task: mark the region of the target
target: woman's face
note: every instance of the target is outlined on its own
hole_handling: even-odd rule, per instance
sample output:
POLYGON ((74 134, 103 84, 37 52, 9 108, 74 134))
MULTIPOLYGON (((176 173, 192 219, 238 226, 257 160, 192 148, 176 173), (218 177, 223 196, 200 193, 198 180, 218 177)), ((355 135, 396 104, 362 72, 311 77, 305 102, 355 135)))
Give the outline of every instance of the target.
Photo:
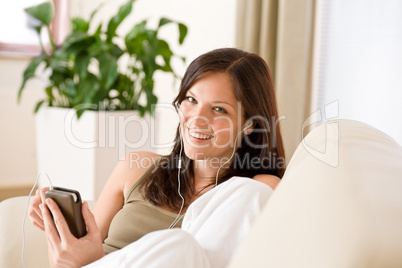
MULTIPOLYGON (((232 82, 229 76, 225 73, 212 73, 199 79, 186 93, 186 98, 181 102, 179 111, 180 117, 180 124, 183 138, 185 154, 191 159, 196 160, 207 160, 216 161, 217 164, 230 157, 233 151, 235 138, 241 129, 244 123, 244 118, 241 104, 236 99, 232 82)), ((239 136, 237 142, 242 138, 239 136)))

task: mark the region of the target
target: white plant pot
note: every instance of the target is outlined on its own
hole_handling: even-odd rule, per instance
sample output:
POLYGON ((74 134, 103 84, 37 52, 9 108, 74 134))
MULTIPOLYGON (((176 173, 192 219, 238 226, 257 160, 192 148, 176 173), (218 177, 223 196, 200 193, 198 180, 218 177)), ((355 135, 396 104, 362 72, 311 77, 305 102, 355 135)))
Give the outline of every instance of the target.
MULTIPOLYGON (((127 153, 135 151, 156 151, 151 148, 156 138, 152 130, 156 128, 152 126, 155 122, 148 116, 141 118, 136 111, 86 111, 78 121, 74 109, 47 107, 40 109, 36 117, 36 130, 38 165, 38 171, 47 173, 51 180, 53 185, 78 190, 84 200, 96 200, 119 159, 125 158, 127 153)), ((42 176, 39 185, 43 187, 49 185, 46 176, 42 176)))

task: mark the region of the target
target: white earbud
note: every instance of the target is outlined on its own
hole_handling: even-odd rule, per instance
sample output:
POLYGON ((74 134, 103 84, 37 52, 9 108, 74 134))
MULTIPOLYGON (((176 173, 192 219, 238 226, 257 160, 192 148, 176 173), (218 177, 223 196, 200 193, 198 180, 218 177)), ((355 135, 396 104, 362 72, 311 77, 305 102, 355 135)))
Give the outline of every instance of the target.
POLYGON ((244 131, 251 127, 253 124, 254 123, 253 120, 249 120, 247 124, 239 133, 244 131))

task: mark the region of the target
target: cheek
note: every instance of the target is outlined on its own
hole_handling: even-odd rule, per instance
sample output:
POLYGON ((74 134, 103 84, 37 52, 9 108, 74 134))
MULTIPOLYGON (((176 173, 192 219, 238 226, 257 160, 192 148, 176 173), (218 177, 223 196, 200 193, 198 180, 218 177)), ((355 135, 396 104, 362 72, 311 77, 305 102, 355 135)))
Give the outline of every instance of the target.
POLYGON ((225 140, 234 135, 231 134, 234 132, 235 121, 234 123, 230 118, 218 118, 220 119, 215 119, 212 125, 212 129, 213 128, 216 135, 219 139, 225 139, 225 140))
POLYGON ((181 105, 179 109, 178 108, 179 119, 182 124, 186 119, 186 115, 190 114, 189 113, 189 107, 186 106, 188 105, 181 105))

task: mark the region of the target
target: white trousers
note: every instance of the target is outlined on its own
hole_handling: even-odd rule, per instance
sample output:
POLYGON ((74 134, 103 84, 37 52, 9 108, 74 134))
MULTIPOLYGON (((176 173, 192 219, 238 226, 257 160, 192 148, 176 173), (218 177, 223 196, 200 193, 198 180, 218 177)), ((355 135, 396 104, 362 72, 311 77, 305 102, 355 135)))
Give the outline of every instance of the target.
POLYGON ((120 250, 116 251, 89 265, 84 267, 88 268, 111 267, 166 268, 170 267, 207 268, 226 267, 238 247, 249 231, 254 220, 261 212, 273 191, 269 186, 248 178, 234 177, 219 185, 196 200, 188 209, 183 221, 181 229, 162 230, 150 233, 133 243, 120 250))

